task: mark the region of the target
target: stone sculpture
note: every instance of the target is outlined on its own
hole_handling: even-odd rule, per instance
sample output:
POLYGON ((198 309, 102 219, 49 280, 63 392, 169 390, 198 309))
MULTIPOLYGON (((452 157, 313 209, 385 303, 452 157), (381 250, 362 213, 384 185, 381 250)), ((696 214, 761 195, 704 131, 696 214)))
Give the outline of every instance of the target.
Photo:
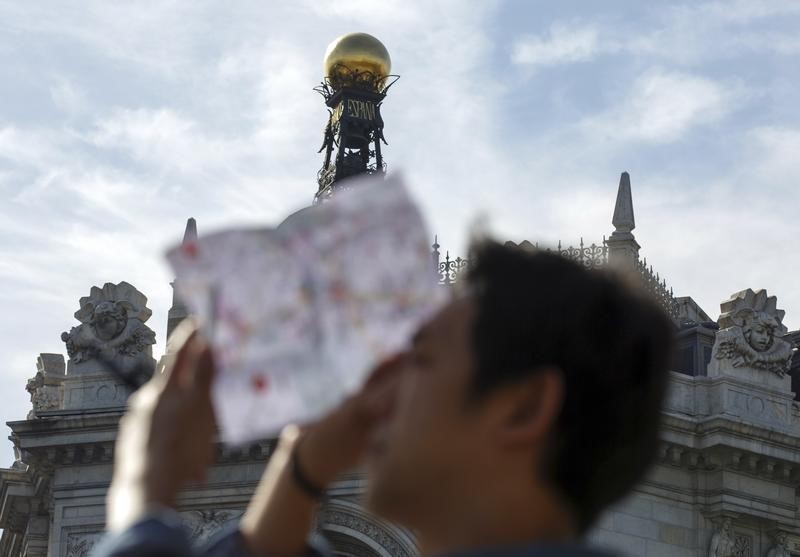
POLYGON ((122 372, 129 372, 145 366, 153 367, 152 346, 155 342, 155 333, 144 324, 153 312, 146 306, 147 298, 133 286, 123 281, 118 284, 106 283, 102 288, 92 287, 89 297, 80 298, 80 308, 74 315, 82 324, 62 334, 61 339, 65 342, 69 358, 67 375, 93 373, 105 371, 110 364, 122 372))
POLYGON ((63 393, 61 385, 65 376, 65 364, 63 356, 59 354, 48 354, 42 353, 37 360, 37 372, 35 376, 27 381, 26 390, 31 394, 32 410, 28 415, 28 419, 36 418, 40 412, 61 409, 63 393))
POLYGON ((791 557, 788 538, 785 532, 780 531, 775 534, 775 544, 768 552, 766 557, 791 557))
POLYGON ((713 350, 713 358, 717 367, 749 368, 755 370, 772 372, 782 379, 788 372, 793 354, 793 345, 780 337, 788 331, 782 323, 785 312, 776 308, 776 297, 767 295, 767 291, 747 289, 734 294, 729 300, 721 304, 722 313, 718 322, 720 327, 713 350))
POLYGON ((735 541, 731 529, 731 518, 725 518, 722 522, 719 528, 713 535, 709 548, 708 557, 733 557, 735 550, 735 541))

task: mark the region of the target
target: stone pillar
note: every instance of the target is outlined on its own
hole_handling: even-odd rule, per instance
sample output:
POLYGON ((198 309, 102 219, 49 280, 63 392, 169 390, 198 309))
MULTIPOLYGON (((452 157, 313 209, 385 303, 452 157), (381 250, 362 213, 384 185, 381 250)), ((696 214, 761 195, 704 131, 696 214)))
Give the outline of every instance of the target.
MULTIPOLYGON (((173 289, 173 299, 172 306, 169 310, 168 314, 167 333, 167 339, 169 339, 175 329, 188 315, 188 310, 184 303, 178 298, 175 292, 175 282, 172 282, 171 285, 173 289)), ((198 236, 196 222, 195 218, 189 218, 187 221, 184 235, 182 243, 184 245, 196 242, 198 236)))
POLYGON ((622 268, 633 268, 638 260, 640 247, 631 231, 635 228, 635 223, 629 172, 622 172, 620 179, 612 223, 615 229, 606 242, 608 249, 608 259, 611 266, 622 268))

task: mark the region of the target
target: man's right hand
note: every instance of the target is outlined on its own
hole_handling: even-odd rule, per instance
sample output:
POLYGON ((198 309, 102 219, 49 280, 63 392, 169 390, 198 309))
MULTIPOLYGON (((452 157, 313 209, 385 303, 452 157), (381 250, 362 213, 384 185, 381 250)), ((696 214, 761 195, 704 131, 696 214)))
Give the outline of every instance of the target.
POLYGON ((398 355, 385 361, 375 368, 362 388, 325 417, 315 423, 303 428, 297 450, 297 457, 309 479, 319 486, 326 486, 343 473, 354 468, 361 462, 368 447, 374 426, 391 412, 398 381, 405 356, 398 355))
POLYGON ((306 479, 320 488, 325 488, 339 476, 357 466, 364 456, 374 427, 391 412, 405 356, 399 355, 377 366, 361 389, 322 419, 301 429, 291 425, 285 429, 241 524, 241 530, 248 546, 253 553, 278 557, 294 557, 306 553, 308 536, 317 502, 298 483, 291 469, 291 460, 295 458, 306 479))

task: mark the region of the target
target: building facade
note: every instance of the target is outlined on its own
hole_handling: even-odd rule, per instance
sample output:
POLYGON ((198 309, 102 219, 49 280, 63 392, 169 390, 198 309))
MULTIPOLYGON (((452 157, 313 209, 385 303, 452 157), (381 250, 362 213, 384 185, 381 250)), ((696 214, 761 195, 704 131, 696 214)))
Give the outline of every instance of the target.
MULTIPOLYGON (((674 298, 662 280, 638 258, 640 248, 633 235, 634 222, 629 177, 623 173, 613 219, 614 230, 605 243, 554 248, 590 267, 613 265, 631 268, 674 316, 679 346, 663 416, 662 446, 657 463, 649 475, 628 498, 605 513, 589 536, 590 543, 613 548, 627 556, 746 557, 800 555, 800 404, 796 395, 800 361, 796 353, 800 332, 786 332, 776 298, 763 291, 743 290, 722 303, 719 319, 714 321, 690 298, 674 298)), ((121 376, 138 362, 152 360, 146 298, 130 284, 93 287, 75 315, 82 323, 64 335, 68 355, 40 354, 35 375, 26 385, 33 405, 27 419, 8 423, 17 458, 10 468, 0 470, 0 554, 4 557, 80 557, 88 554, 103 532, 106 493, 111 477, 116 430, 130 389, 122 379, 107 374, 103 347, 84 342, 85 326, 104 332, 110 344, 127 347, 117 365, 121 376)), ((237 520, 243 512, 273 448, 275 440, 265 440, 242 449, 219 448, 207 485, 186 489, 180 500, 180 510, 192 535, 198 542, 237 520)), ((326 537, 339 556, 412 556, 416 552, 412 535, 368 514, 358 502, 365 480, 356 470, 333 485, 319 515, 317 531, 326 537)), ((443 283, 453 282, 468 262, 441 255, 436 243, 433 252, 443 283)), ((168 312, 171 327, 184 315, 179 303, 168 312)), ((187 225, 188 240, 196 234, 194 221, 187 225)))
MULTIPOLYGON (((590 268, 611 265, 636 276, 674 319, 679 345, 664 411, 661 449, 657 464, 631 495, 604 514, 587 538, 589 543, 609 547, 629 557, 773 557, 800 556, 800 403, 795 393, 800 393, 800 331, 787 332, 776 297, 747 286, 723 301, 716 321, 689 297, 675 297, 664 281, 639 255, 629 175, 623 173, 617 192, 610 237, 594 244, 552 248, 590 268)), ((106 494, 111 478, 117 427, 131 389, 142 383, 153 368, 154 333, 146 324, 151 315, 146 297, 133 286, 125 282, 94 287, 79 302, 76 327, 62 335, 68 354, 40 354, 34 376, 25 387, 33 404, 27 419, 8 423, 17 461, 0 471, 0 557, 85 557, 104 533, 106 494)), ((320 90, 330 110, 324 141, 325 161, 319 175, 316 202, 322 202, 341 186, 338 180, 357 173, 384 171, 380 148, 384 130, 379 109, 388 87, 389 56, 373 36, 334 42, 325 61, 329 75, 320 90)), ((235 523, 244 511, 276 442, 269 439, 236 450, 220 446, 206 484, 184 490, 178 507, 194 540, 198 542, 235 523)), ((417 555, 412 535, 367 513, 358 501, 366 480, 357 470, 339 479, 331 488, 318 516, 316 531, 328 540, 336 554, 347 557, 401 557, 417 555)), ((441 253, 435 241, 432 255, 443 285, 452 283, 469 262, 441 253)), ((176 299, 168 313, 168 333, 186 316, 186 310, 176 299)), ((184 239, 188 243, 197 236, 196 223, 190 218, 184 239)), ((170 360, 169 348, 159 364, 170 360)))

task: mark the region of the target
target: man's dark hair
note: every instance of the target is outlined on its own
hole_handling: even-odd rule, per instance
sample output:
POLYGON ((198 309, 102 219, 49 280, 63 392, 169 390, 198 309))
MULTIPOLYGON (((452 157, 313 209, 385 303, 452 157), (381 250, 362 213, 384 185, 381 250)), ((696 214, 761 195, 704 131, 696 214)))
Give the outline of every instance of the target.
POLYGON ((487 240, 473 245, 467 283, 477 305, 473 336, 476 364, 473 389, 478 398, 498 387, 522 380, 544 367, 554 367, 562 373, 565 387, 563 406, 556 425, 545 470, 546 478, 564 496, 575 513, 579 530, 584 533, 606 507, 626 494, 645 475, 657 452, 660 414, 666 388, 674 325, 654 299, 607 270, 589 270, 569 259, 550 252, 524 249, 511 244, 503 245, 487 240))

